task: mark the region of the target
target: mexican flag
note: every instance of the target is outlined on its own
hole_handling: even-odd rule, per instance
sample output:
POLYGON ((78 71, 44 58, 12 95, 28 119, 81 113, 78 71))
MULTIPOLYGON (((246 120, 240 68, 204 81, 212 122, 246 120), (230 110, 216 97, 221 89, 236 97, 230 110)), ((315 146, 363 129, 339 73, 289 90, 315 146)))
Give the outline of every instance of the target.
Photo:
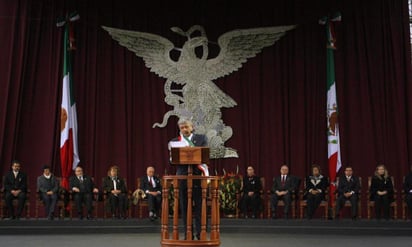
POLYGON ((327 54, 326 52, 327 60, 327 118, 328 152, 328 158, 330 185, 330 202, 334 202, 335 193, 336 187, 335 182, 337 173, 341 167, 340 144, 339 134, 338 113, 338 107, 336 91, 336 83, 335 76, 334 59, 335 41, 333 29, 333 22, 342 20, 341 19, 340 13, 334 17, 320 24, 326 24, 327 36, 327 54))
MULTIPOLYGON (((63 77, 62 93, 61 112, 61 122, 60 129, 61 133, 60 144, 60 153, 62 177, 62 186, 67 189, 69 188, 68 178, 70 175, 72 170, 76 167, 80 160, 79 159, 77 136, 77 121, 76 106, 74 98, 72 77, 71 62, 72 42, 69 35, 70 29, 70 23, 71 19, 69 19, 60 26, 64 26, 64 43, 63 50, 64 48, 63 77)), ((61 22, 56 25, 62 24, 61 22)))

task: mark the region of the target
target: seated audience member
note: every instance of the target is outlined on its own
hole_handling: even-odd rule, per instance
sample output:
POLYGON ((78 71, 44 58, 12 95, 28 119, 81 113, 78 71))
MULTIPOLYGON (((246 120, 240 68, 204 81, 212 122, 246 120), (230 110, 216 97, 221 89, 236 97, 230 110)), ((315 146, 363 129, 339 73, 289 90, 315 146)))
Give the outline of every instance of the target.
POLYGON ((304 199, 306 199, 307 205, 307 219, 312 219, 313 216, 316 210, 320 205, 321 201, 325 199, 325 192, 328 186, 328 179, 321 174, 320 167, 317 165, 313 165, 311 169, 313 174, 306 178, 306 186, 304 194, 304 199))
POLYGON ((106 204, 106 208, 109 209, 112 215, 112 218, 121 218, 126 219, 127 203, 127 189, 125 181, 122 177, 119 176, 119 167, 115 165, 109 168, 108 172, 108 176, 103 179, 103 190, 106 194, 107 198, 106 204))
POLYGON ((338 186, 336 192, 337 192, 336 207, 336 212, 335 219, 340 219, 340 210, 344 205, 346 201, 350 201, 351 205, 351 215, 353 220, 357 220, 358 205, 360 185, 360 181, 358 177, 353 175, 353 168, 347 165, 344 171, 344 175, 340 176, 338 186))
POLYGON ((59 182, 55 177, 50 171, 50 167, 48 165, 44 165, 43 168, 43 174, 37 178, 37 191, 39 194, 40 198, 43 202, 45 210, 45 215, 49 220, 53 220, 54 218, 54 212, 56 204, 58 197, 59 186, 59 182))
POLYGON ((7 173, 4 178, 4 186, 5 202, 11 219, 20 219, 25 203, 26 199, 27 187, 27 178, 26 174, 20 171, 21 165, 18 160, 13 161, 11 166, 12 170, 7 173), (14 198, 18 200, 17 212, 16 214, 13 206, 13 202, 14 198))
POLYGON ((256 218, 258 215, 260 206, 260 192, 262 188, 261 182, 259 177, 255 175, 253 166, 249 166, 247 169, 247 175, 243 179, 242 192, 243 192, 240 203, 242 212, 244 217, 248 219, 248 209, 250 208, 252 211, 252 218, 256 218))
POLYGON ((407 205, 408 211, 407 215, 410 217, 412 217, 412 167, 411 165, 409 174, 405 177, 403 186, 405 195, 405 201, 407 205))
POLYGON ((374 176, 373 176, 371 181, 370 196, 371 201, 375 201, 375 215, 378 220, 381 219, 381 214, 383 210, 383 215, 384 219, 389 220, 389 216, 390 204, 393 200, 393 195, 394 191, 392 181, 388 174, 386 167, 382 163, 376 167, 374 176))
POLYGON ((157 176, 154 175, 155 171, 154 167, 152 166, 148 166, 146 172, 146 176, 141 177, 141 190, 145 192, 148 202, 149 212, 149 216, 152 221, 156 219, 158 217, 161 206, 162 198, 161 194, 162 188, 160 180, 157 176))
POLYGON ((94 193, 98 193, 98 189, 94 185, 92 178, 88 176, 83 174, 83 169, 80 165, 75 168, 75 176, 70 177, 69 184, 71 190, 73 194, 73 199, 77 208, 78 214, 79 219, 83 219, 83 204, 85 204, 87 211, 87 219, 92 219, 92 202, 94 193))
POLYGON ((295 192, 297 188, 297 183, 298 179, 290 175, 289 174, 289 169, 287 165, 282 165, 280 169, 280 176, 275 177, 273 180, 273 185, 271 189, 271 205, 272 217, 274 220, 277 216, 276 213, 277 205, 279 200, 284 200, 284 218, 287 219, 290 210, 290 206, 292 201, 292 197, 295 192))

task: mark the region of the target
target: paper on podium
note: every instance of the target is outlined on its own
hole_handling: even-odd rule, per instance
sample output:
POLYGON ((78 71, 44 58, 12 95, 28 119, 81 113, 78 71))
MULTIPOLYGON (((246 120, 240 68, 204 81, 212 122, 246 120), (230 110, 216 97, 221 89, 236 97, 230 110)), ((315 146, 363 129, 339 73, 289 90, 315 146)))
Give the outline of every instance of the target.
POLYGON ((168 145, 168 149, 171 150, 171 148, 175 148, 186 147, 190 146, 185 142, 183 141, 170 141, 168 145))

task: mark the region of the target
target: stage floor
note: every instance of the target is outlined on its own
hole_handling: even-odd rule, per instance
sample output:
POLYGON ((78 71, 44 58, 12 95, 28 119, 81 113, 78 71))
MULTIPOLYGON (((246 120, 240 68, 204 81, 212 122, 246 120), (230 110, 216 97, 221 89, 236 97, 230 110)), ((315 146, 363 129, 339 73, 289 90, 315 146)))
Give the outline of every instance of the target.
MULTIPOLYGON (((261 219, 221 219, 220 231, 222 236, 229 233, 234 234, 250 233, 257 234, 288 234, 343 235, 384 236, 412 236, 412 222, 400 220, 396 221, 390 220, 391 221, 363 220, 353 221, 348 219, 336 220, 285 220, 281 219, 277 220, 261 219)), ((33 220, 22 219, 18 220, 0 220, 0 235, 31 234, 45 234, 50 235, 73 234, 104 234, 108 233, 115 234, 127 233, 160 234, 160 224, 159 220, 152 222, 148 219, 131 219, 121 220, 103 219, 87 220, 69 219, 49 221, 45 219, 33 220)))

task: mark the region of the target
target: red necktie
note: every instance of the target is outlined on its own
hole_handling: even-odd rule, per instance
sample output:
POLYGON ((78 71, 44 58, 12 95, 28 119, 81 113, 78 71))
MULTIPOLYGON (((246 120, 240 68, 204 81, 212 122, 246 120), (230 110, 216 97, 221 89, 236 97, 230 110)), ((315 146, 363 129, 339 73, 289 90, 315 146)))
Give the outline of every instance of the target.
POLYGON ((283 187, 285 184, 285 176, 283 174, 281 182, 283 187))
POLYGON ((154 188, 153 183, 152 177, 151 176, 149 181, 151 186, 154 188))

